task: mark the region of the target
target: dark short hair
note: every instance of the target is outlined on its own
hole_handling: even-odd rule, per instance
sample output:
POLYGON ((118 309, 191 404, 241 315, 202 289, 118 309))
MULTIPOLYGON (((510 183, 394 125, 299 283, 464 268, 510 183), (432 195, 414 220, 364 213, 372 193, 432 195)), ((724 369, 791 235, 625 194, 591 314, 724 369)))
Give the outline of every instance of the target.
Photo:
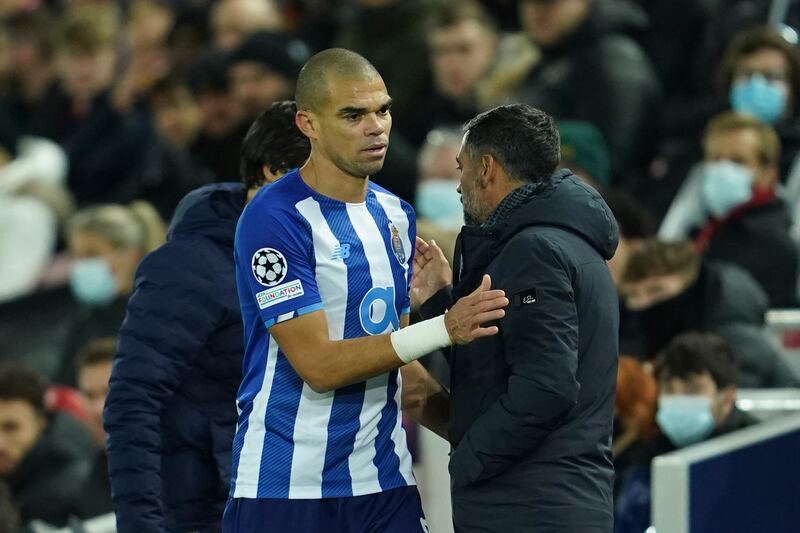
POLYGON ((262 65, 294 82, 304 64, 308 60, 310 55, 308 46, 305 42, 287 33, 281 32, 259 31, 248 36, 242 44, 230 54, 230 66, 242 62, 254 62, 262 65))
POLYGON ((0 362, 0 400, 7 401, 22 401, 31 405, 38 412, 44 415, 45 409, 44 398, 47 386, 44 380, 34 371, 17 363, 9 362, 0 362))
POLYGON ((699 269, 700 259, 691 241, 681 241, 669 242, 661 241, 655 238, 650 238, 641 247, 632 252, 626 263, 622 276, 622 283, 636 283, 653 277, 694 273, 699 269))
POLYGON ((473 161, 484 155, 491 155, 502 166, 512 179, 519 181, 540 182, 548 180, 560 162, 560 142, 559 133, 553 118, 545 112, 525 104, 511 104, 496 107, 480 114, 468 122, 463 129, 466 135, 465 150, 473 161))
POLYGON ((176 75, 167 75, 157 80, 148 91, 147 96, 148 102, 151 107, 160 102, 168 101, 173 104, 181 91, 185 91, 190 97, 194 98, 194 94, 188 83, 176 75))
POLYGON ((475 0, 457 0, 452 2, 447 2, 442 4, 433 10, 427 20, 427 28, 429 32, 442 29, 453 27, 464 22, 474 21, 492 33, 497 33, 497 25, 495 21, 484 6, 475 0))
POLYGON ((230 87, 230 82, 227 73, 229 66, 229 56, 224 52, 213 48, 202 53, 189 67, 188 79, 188 83, 195 95, 210 94, 223 94, 228 92, 230 87))
POLYGON ((737 365, 735 356, 729 344, 722 338, 714 333, 684 333, 674 338, 658 355, 655 370, 656 379, 661 382, 674 378, 685 380, 689 379, 692 375, 701 375, 707 372, 713 380, 719 390, 736 384, 737 374, 737 365))
POLYGON ((630 239, 648 239, 654 237, 656 233, 656 226, 653 215, 646 209, 630 194, 621 190, 607 190, 602 193, 602 195, 617 221, 620 233, 623 238, 630 239))
POLYGON ((92 340, 79 349, 74 364, 75 370, 79 371, 87 367, 103 363, 112 362, 116 353, 117 347, 117 341, 116 337, 100 337, 92 340))
POLYGON ((294 101, 277 101, 258 116, 249 129, 241 147, 240 174, 243 181, 250 188, 261 186, 265 180, 262 169, 265 164, 273 174, 284 173, 303 164, 310 154, 310 143, 307 137, 300 132, 295 123, 297 108, 294 101))
POLYGON ((47 59, 51 59, 56 47, 56 37, 52 29, 56 20, 48 8, 43 7, 31 12, 18 12, 5 17, 0 23, 6 29, 11 40, 15 42, 25 42, 32 43, 43 57, 47 59))

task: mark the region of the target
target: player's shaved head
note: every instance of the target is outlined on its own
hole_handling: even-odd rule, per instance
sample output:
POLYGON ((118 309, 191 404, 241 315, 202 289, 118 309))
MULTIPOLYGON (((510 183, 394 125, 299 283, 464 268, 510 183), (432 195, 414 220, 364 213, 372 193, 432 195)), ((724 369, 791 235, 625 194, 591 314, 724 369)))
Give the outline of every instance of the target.
POLYGON ((317 111, 327 100, 329 96, 329 86, 328 81, 333 77, 342 79, 363 80, 368 80, 380 75, 373 65, 364 57, 347 49, 337 48, 331 48, 318 53, 309 59, 300 72, 296 86, 295 99, 299 110, 317 111))

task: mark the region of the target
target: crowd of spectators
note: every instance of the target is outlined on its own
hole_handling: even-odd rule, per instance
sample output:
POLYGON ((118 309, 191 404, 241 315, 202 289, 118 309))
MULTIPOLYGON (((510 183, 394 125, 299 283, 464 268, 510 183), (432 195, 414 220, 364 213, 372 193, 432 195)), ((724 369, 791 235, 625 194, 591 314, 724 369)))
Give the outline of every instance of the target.
POLYGON ((463 122, 500 103, 523 102, 545 110, 558 120, 562 141, 562 164, 604 194, 620 225, 620 246, 609 266, 620 296, 621 352, 617 429, 619 531, 641 531, 647 520, 649 461, 656 454, 749 424, 734 408, 735 388, 798 387, 800 380, 763 329, 767 309, 798 307, 798 247, 800 243, 800 2, 749 0, 10 0, 0 3, 0 533, 38 521, 57 526, 111 512, 101 415, 118 336, 140 260, 163 243, 179 201, 189 192, 208 183, 239 181, 241 141, 255 118, 277 100, 292 99, 299 69, 314 52, 333 46, 350 48, 368 58, 383 76, 393 101, 393 129, 386 164, 372 179, 417 207, 419 235, 435 239, 451 258, 462 222, 455 157, 460 148, 463 122), (664 399, 672 395, 707 397, 712 420, 690 439, 675 435, 675 419, 691 408, 664 399))

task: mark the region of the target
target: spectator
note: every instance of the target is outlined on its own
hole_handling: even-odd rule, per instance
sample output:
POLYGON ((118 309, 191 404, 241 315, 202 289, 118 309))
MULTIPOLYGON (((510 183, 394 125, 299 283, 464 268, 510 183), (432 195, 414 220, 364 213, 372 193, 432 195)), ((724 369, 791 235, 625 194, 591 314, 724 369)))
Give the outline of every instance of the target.
POLYGON ((612 180, 610 164, 610 154, 606 143, 601 133, 593 124, 583 121, 563 121, 558 124, 561 143, 561 159, 560 168, 568 168, 577 176, 596 189, 602 190, 610 186, 612 180))
POLYGON ((744 271, 733 265, 700 260, 689 241, 668 243, 650 240, 630 255, 621 278, 620 291, 635 319, 639 320, 642 330, 642 348, 633 352, 651 359, 679 334, 694 331, 718 334, 731 344, 737 358, 739 387, 796 387, 800 382, 766 337, 763 328, 767 303, 766 296, 754 280, 744 271))
POLYGON ((222 2, 215 2, 211 16, 211 22, 216 46, 227 51, 233 51, 238 47, 252 34, 259 31, 278 32, 284 29, 284 20, 274 0, 226 0, 222 2))
POLYGON ((176 77, 166 77, 155 83, 148 96, 149 107, 154 117, 157 131, 160 137, 173 148, 179 150, 187 150, 194 144, 200 133, 204 120, 202 110, 190 88, 176 77))
POLYGON ((770 307, 791 307, 796 305, 795 291, 798 273, 797 249, 790 235, 791 220, 787 206, 777 195, 780 143, 772 127, 749 116, 726 112, 711 120, 704 135, 704 164, 673 203, 662 226, 661 235, 673 238, 693 235, 697 249, 709 258, 733 263, 748 271, 767 293, 770 307))
POLYGON ((76 491, 85 478, 88 468, 87 456, 78 454, 63 426, 45 411, 44 403, 45 385, 39 376, 32 371, 13 363, 0 363, 0 459, 0 480, 7 483, 19 508, 21 518, 24 523, 37 519, 55 526, 65 526, 73 508, 76 491))
POLYGON ((209 16, 211 6, 203 3, 197 5, 183 6, 176 11, 174 21, 170 32, 166 39, 172 64, 172 73, 183 79, 187 78, 192 64, 196 61, 211 44, 212 37, 209 16))
MULTIPOLYGON (((655 224, 651 214, 631 195, 621 190, 606 190, 603 196, 613 213, 617 222, 619 230, 619 243, 613 258, 607 262, 614 283, 619 292, 621 285, 621 279, 630 255, 637 250, 655 235, 655 224)), ((619 304, 620 320, 619 340, 621 353, 638 354, 642 351, 641 341, 642 333, 637 314, 630 311, 624 304, 624 299, 620 298, 619 304)))
POLYGON ((53 18, 47 9, 40 9, 33 12, 19 13, 8 17, 1 22, 9 38, 10 74, 10 89, 4 98, 7 109, 17 126, 23 131, 28 131, 31 117, 37 107, 54 94, 56 84, 57 72, 54 60, 55 50, 55 41, 52 30, 53 18))
POLYGON ((84 519, 91 518, 113 512, 105 446, 106 436, 102 421, 103 410, 107 394, 114 356, 116 352, 117 341, 115 337, 102 337, 91 341, 80 350, 75 361, 76 380, 78 387, 85 401, 88 426, 97 445, 97 449, 91 464, 91 468, 83 485, 78 492, 81 496, 77 503, 77 515, 84 519))
POLYGON ((206 162, 218 179, 229 180, 238 175, 240 146, 247 127, 244 123, 244 113, 240 102, 235 98, 227 76, 228 62, 226 55, 218 51, 211 50, 203 55, 191 66, 188 79, 201 110, 203 119, 201 130, 190 150, 195 157, 206 162))
POLYGON ((56 63, 59 69, 60 87, 57 93, 41 105, 32 119, 30 133, 52 138, 66 149, 69 159, 68 187, 79 207, 98 202, 129 201, 142 196, 142 170, 152 133, 143 114, 137 110, 121 113, 112 107, 110 97, 117 60, 116 41, 119 28, 115 13, 110 6, 88 6, 71 10, 59 24, 56 63))
POLYGON ((459 130, 436 129, 429 132, 418 159, 419 177, 416 194, 417 228, 418 235, 426 241, 433 239, 442 249, 448 261, 452 261, 456 237, 464 223, 463 207, 458 189, 460 178, 455 162, 460 149, 462 136, 459 130))
POLYGON ((792 162, 800 149, 800 103, 796 100, 800 92, 800 57, 794 45, 790 43, 774 28, 758 27, 738 34, 727 47, 720 71, 720 86, 734 111, 748 114, 765 123, 774 127, 780 139, 782 151, 778 167, 781 176, 786 176, 792 162))
POLYGON ((626 474, 616 506, 615 533, 640 533, 650 526, 651 491, 650 486, 650 462, 656 456, 750 426, 756 421, 735 407, 737 372, 735 357, 729 345, 721 338, 712 334, 688 333, 675 338, 659 356, 656 365, 656 377, 660 394, 656 420, 662 432, 655 440, 636 465, 626 474))
MULTIPOLYGON (((728 109, 749 114, 774 128, 781 142, 781 151, 779 163, 779 177, 786 178, 800 147, 800 109, 795 101, 800 91, 800 60, 794 47, 775 28, 757 27, 738 34, 729 42, 723 58, 717 65, 718 82, 716 91, 710 88, 704 97, 695 97, 695 103, 686 103, 687 113, 682 114, 672 110, 666 110, 673 118, 683 124, 682 129, 669 132, 672 137, 671 146, 662 150, 663 173, 654 184, 664 190, 658 195, 667 200, 665 209, 673 197, 697 196, 699 170, 691 167, 704 156, 697 139, 713 115, 728 109)), ((674 213, 670 212, 666 215, 672 217, 674 213)))
MULTIPOLYGON (((416 129, 416 125, 424 122, 418 118, 419 114, 428 114, 432 111, 420 105, 431 86, 430 62, 425 33, 425 24, 437 3, 426 0, 356 0, 349 3, 352 9, 341 9, 340 30, 334 41, 333 45, 355 51, 370 61, 380 73, 393 99, 393 126, 392 143, 396 146, 399 132, 405 139, 417 139, 419 143, 424 139, 416 129)), ((397 190, 390 188, 391 192, 409 200, 397 190)), ((385 167, 392 167, 392 162, 388 159, 385 167)))
POLYGON ((231 449, 236 420, 235 398, 242 371, 243 333, 234 275, 233 246, 237 222, 247 200, 253 197, 261 186, 304 162, 309 155, 309 142, 294 125, 296 109, 292 101, 273 104, 253 125, 242 146, 242 184, 230 183, 208 185, 189 194, 181 203, 172 222, 167 243, 146 258, 140 266, 120 336, 104 418, 108 436, 109 469, 119 532, 164 531, 218 531, 230 484, 231 449))
POLYGON ((172 66, 167 43, 167 38, 174 22, 174 15, 169 6, 156 0, 133 0, 130 5, 124 31, 126 42, 129 48, 123 72, 118 75, 113 93, 114 106, 118 109, 128 109, 139 101, 147 92, 155 82, 167 74, 172 66))
POLYGON ((498 50, 498 36, 495 23, 482 5, 474 0, 459 0, 445 3, 432 13, 428 23, 427 35, 433 83, 429 94, 419 107, 426 112, 420 115, 425 121, 417 126, 416 136, 408 138, 415 144, 421 144, 425 134, 434 127, 460 125, 472 118, 478 112, 475 92, 478 84, 492 66, 498 50))
POLYGON ((618 224, 620 235, 618 247, 613 258, 607 262, 616 286, 619 287, 621 277, 630 254, 642 246, 647 240, 655 235, 655 224, 651 214, 640 205, 633 196, 621 191, 605 191, 603 196, 613 213, 618 224))
POLYGON ((67 166, 66 155, 60 147, 51 141, 38 137, 18 137, 7 117, 0 117, 0 302, 16 299, 32 292, 50 265, 56 248, 61 224, 70 211, 71 205, 63 184, 66 178, 67 166))
POLYGON ((659 432, 655 420, 657 404, 657 388, 655 380, 644 364, 634 357, 621 355, 618 362, 617 387, 616 392, 614 434, 612 449, 614 456, 615 478, 615 495, 619 494, 619 483, 625 476, 627 470, 644 447, 650 444, 659 432))
POLYGON ((248 121, 252 121, 274 102, 293 97, 294 85, 301 68, 309 56, 309 49, 303 42, 283 33, 258 32, 249 36, 232 54, 229 67, 229 72, 233 92, 243 108, 248 121))
POLYGON ((143 202, 137 202, 129 206, 105 205, 78 212, 69 222, 67 232, 70 253, 74 260, 70 276, 70 287, 81 308, 71 328, 70 334, 60 360, 61 368, 57 376, 59 383, 74 384, 74 369, 73 360, 79 349, 92 339, 117 334, 123 319, 129 296, 133 289, 134 274, 139 263, 146 254, 155 249, 164 241, 163 222, 151 206, 143 202))
POLYGON ((542 109, 560 120, 586 120, 597 126, 610 146, 612 174, 617 178, 617 184, 631 185, 635 172, 643 169, 649 163, 656 131, 655 125, 660 91, 658 80, 647 57, 635 43, 623 34, 628 28, 642 26, 646 19, 636 6, 623 1, 599 0, 524 0, 519 3, 521 24, 525 32, 542 51, 542 58, 534 67, 518 91, 516 99, 542 109))

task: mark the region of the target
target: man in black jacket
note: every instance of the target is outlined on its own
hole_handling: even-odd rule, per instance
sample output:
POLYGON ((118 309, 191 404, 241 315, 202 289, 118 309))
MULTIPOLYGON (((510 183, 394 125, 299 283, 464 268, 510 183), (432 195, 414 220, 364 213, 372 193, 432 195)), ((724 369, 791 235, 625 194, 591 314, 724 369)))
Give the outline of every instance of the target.
POLYGON ((598 193, 566 170, 555 171, 559 161, 559 137, 552 118, 540 110, 521 104, 497 107, 468 122, 458 161, 462 174, 459 188, 468 224, 460 234, 455 257, 453 286, 441 249, 418 239, 413 293, 422 303, 425 317, 451 305, 453 299, 472 291, 488 272, 495 286, 504 290, 511 302, 504 317, 497 322, 501 334, 450 350, 451 383, 449 439, 454 449, 450 464, 454 521, 457 533, 484 532, 610 532, 612 527, 612 480, 614 474, 610 446, 617 362, 618 302, 606 261, 613 256, 619 237, 613 215, 598 193))

